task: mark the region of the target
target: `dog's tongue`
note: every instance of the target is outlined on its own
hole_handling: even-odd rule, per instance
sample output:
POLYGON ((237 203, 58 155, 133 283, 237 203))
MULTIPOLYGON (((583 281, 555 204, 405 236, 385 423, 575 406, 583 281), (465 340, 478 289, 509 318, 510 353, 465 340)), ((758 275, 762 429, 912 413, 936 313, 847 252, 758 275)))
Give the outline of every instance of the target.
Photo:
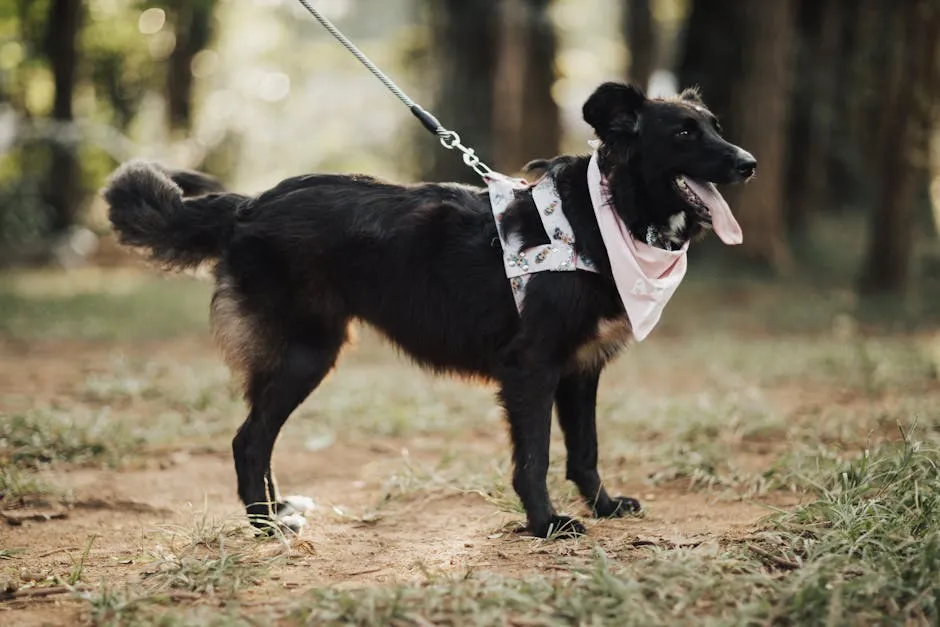
POLYGON ((726 201, 711 182, 696 181, 688 177, 683 177, 686 184, 703 202, 709 210, 711 216, 713 229, 720 239, 727 245, 734 245, 741 244, 743 240, 743 231, 734 217, 726 201))

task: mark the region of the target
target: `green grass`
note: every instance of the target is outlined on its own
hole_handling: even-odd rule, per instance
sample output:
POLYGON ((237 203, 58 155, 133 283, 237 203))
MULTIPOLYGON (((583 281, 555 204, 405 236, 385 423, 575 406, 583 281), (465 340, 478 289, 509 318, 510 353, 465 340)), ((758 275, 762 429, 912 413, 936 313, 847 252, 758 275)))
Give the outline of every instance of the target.
POLYGON ((87 540, 84 548, 79 558, 74 561, 72 568, 67 578, 68 585, 73 586, 83 580, 86 562, 94 542, 98 536, 92 534, 87 540))
POLYGON ((12 414, 0 413, 0 463, 5 467, 32 469, 58 463, 88 464, 93 463, 116 465, 139 446, 139 440, 130 435, 125 426, 115 421, 105 413, 91 412, 66 412, 50 410, 33 410, 22 413, 12 414))
POLYGON ((15 468, 9 463, 3 463, 0 467, 0 508, 12 508, 26 505, 43 497, 55 494, 55 489, 46 482, 37 477, 35 472, 29 470, 15 468))
POLYGON ((42 272, 19 272, 0 274, 0 333, 20 340, 49 339, 111 340, 118 341, 159 339, 207 331, 209 300, 212 288, 209 282, 172 275, 161 276, 154 273, 108 274, 89 269, 68 274, 57 274, 42 272))
POLYGON ((349 590, 332 588, 315 590, 289 614, 302 624, 420 624, 495 625, 507 619, 518 624, 579 625, 586 624, 673 625, 792 624, 805 625, 928 624, 940 618, 940 484, 937 479, 940 450, 905 439, 902 443, 865 454, 826 477, 820 498, 794 511, 773 517, 754 538, 686 549, 654 549, 628 562, 614 560, 599 549, 592 564, 555 576, 532 576, 519 579, 472 572, 461 578, 431 577, 423 585, 349 590))
POLYGON ((80 594, 88 603, 93 624, 99 625, 229 625, 258 624, 244 622, 236 611, 224 609, 227 604, 237 609, 238 595, 266 581, 275 567, 289 563, 293 556, 292 549, 282 536, 276 545, 260 539, 248 530, 240 516, 237 520, 211 516, 204 511, 192 513, 191 521, 185 524, 163 526, 148 537, 155 544, 143 559, 145 566, 139 582, 116 588, 103 581, 96 589, 80 594), (175 610, 174 605, 195 599, 211 603, 210 607, 175 610))
POLYGON ((226 448, 231 435, 244 418, 247 410, 225 366, 210 354, 189 360, 115 356, 108 369, 88 375, 78 388, 80 406, 91 406, 119 418, 127 427, 127 432, 150 447, 215 449, 226 448))
POLYGON ((0 411, 0 508, 22 507, 42 501, 63 496, 58 488, 38 476, 38 470, 62 464, 118 466, 140 449, 141 441, 130 434, 124 425, 114 422, 106 413, 83 411, 64 412, 60 410, 39 409, 10 414, 0 411))
POLYGON ((218 552, 210 554, 199 554, 202 552, 192 552, 177 554, 163 553, 158 555, 153 564, 154 569, 146 574, 149 591, 154 594, 160 594, 172 590, 179 590, 211 596, 219 595, 231 597, 247 587, 259 584, 268 567, 249 553, 228 551, 223 541, 218 552))
POLYGON ((90 623, 98 627, 123 627, 129 625, 144 625, 156 627, 257 627, 268 623, 240 616, 237 608, 230 609, 213 606, 200 606, 179 608, 171 597, 137 597, 123 589, 102 588, 94 594, 85 596, 88 602, 90 623))

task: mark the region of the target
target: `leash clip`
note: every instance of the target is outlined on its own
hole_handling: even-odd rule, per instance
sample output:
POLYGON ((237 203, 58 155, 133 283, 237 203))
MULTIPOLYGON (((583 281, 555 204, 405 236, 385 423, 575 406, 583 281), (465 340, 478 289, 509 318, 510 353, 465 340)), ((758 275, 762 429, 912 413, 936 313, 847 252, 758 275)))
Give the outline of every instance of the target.
POLYGON ((482 162, 473 149, 465 146, 461 143, 459 135, 455 132, 442 128, 438 133, 439 140, 442 146, 448 150, 452 150, 456 149, 462 153, 464 163, 482 177, 486 177, 492 173, 492 169, 482 162))

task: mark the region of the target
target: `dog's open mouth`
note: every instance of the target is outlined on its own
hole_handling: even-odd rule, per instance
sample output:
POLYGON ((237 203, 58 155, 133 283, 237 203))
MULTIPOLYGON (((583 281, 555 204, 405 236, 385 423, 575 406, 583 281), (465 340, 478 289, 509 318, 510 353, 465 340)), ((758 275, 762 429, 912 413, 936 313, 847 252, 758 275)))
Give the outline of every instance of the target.
POLYGON ((735 219, 727 203, 712 182, 694 180, 684 175, 676 176, 674 183, 676 190, 679 194, 695 212, 704 224, 711 225, 714 231, 725 244, 740 244, 743 239, 741 228, 735 219))

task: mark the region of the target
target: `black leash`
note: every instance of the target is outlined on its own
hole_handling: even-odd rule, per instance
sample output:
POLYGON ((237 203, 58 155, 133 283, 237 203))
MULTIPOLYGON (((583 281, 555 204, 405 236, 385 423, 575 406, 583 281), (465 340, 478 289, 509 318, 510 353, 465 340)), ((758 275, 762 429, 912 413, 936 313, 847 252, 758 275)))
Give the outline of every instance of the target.
POLYGON ((437 119, 410 98, 334 25, 324 16, 307 0, 298 0, 311 15, 351 53, 403 103, 407 106, 426 129, 439 138, 441 144, 448 150, 458 149, 463 155, 463 162, 483 178, 493 171, 476 156, 474 150, 463 145, 458 134, 443 127, 437 119))

